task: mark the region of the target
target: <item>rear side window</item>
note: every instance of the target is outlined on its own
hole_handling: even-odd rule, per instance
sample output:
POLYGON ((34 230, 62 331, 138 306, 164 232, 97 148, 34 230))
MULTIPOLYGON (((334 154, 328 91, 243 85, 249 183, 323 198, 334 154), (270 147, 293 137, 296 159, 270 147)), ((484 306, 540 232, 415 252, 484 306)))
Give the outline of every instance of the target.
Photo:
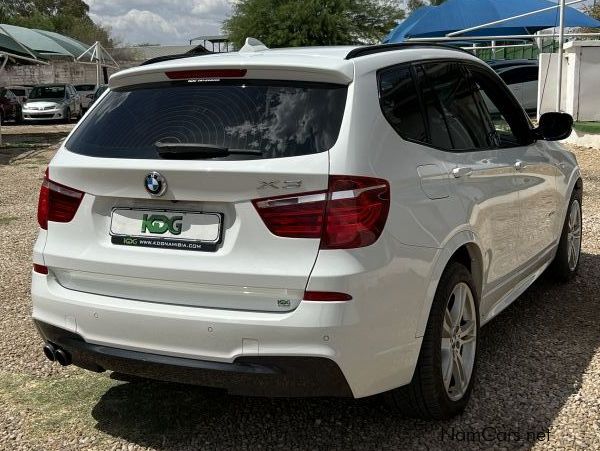
POLYGON ((185 83, 149 85, 122 90, 111 90, 91 112, 66 143, 66 147, 72 152, 97 157, 154 159, 159 158, 155 143, 174 143, 212 145, 229 149, 260 150, 260 155, 232 155, 221 159, 277 158, 312 154, 329 150, 336 142, 340 129, 347 96, 347 86, 318 83, 283 82, 256 80, 238 80, 204 83, 185 83))
POLYGON ((429 132, 429 139, 428 143, 435 147, 446 150, 451 150, 453 147, 449 132, 447 123, 442 106, 435 91, 434 86, 427 78, 424 70, 422 66, 416 66, 415 71, 422 100, 427 125, 429 132))
POLYGON ((420 142, 428 142, 427 130, 420 105, 417 90, 413 79, 411 66, 405 66, 403 67, 394 67, 381 71, 379 75, 380 103, 384 115, 392 127, 405 139, 420 142))
POLYGON ((448 129, 455 150, 481 149, 490 147, 489 123, 485 120, 479 107, 473 86, 461 65, 457 63, 443 63, 432 63, 423 65, 426 78, 435 91, 445 116, 448 129))

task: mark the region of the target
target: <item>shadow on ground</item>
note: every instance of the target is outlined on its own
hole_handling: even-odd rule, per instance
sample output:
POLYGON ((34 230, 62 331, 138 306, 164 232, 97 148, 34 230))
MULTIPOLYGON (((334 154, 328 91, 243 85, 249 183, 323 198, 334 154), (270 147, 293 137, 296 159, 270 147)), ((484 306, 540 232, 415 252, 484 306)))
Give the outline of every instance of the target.
POLYGON ((583 374, 600 345, 600 312, 596 295, 600 290, 597 276, 600 272, 600 255, 583 254, 580 275, 569 285, 557 286, 544 276, 499 317, 482 330, 478 378, 469 407, 461 417, 447 422, 430 423, 402 418, 387 409, 378 397, 359 400, 331 399, 274 399, 237 397, 206 389, 156 382, 136 382, 120 384, 107 391, 92 411, 99 430, 137 444, 159 449, 232 448, 280 448, 291 449, 339 448, 346 449, 398 448, 411 449, 426 448, 463 449, 472 445, 529 448, 536 442, 528 432, 541 433, 540 440, 545 440, 554 419, 569 397, 578 391, 583 374), (488 440, 472 443, 485 428, 488 440))

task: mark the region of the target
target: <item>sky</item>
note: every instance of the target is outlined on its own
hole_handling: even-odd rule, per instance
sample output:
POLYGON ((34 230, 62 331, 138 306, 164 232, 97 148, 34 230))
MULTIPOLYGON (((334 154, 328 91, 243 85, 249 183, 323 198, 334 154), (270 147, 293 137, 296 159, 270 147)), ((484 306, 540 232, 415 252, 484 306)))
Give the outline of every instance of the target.
MULTIPOLYGON (((229 15, 232 0, 85 0, 90 7, 90 15, 94 21, 111 28, 113 34, 123 45, 147 43, 156 44, 187 44, 189 40, 198 36, 220 34, 222 21, 229 15)), ((593 0, 589 0, 585 3, 593 3, 593 0)))
POLYGON ((163 44, 188 44, 189 40, 198 36, 220 34, 221 23, 229 15, 231 0, 85 0, 90 7, 90 16, 97 23, 110 27, 114 36, 125 44, 138 44, 142 43, 163 44))

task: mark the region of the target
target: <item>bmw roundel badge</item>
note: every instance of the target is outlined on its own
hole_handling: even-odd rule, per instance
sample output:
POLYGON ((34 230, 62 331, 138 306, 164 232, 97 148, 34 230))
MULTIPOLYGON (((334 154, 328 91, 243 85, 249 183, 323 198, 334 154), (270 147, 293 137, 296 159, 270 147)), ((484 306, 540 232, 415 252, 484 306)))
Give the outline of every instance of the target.
POLYGON ((150 195, 158 197, 163 195, 166 191, 167 187, 167 183, 165 178, 159 173, 154 171, 146 175, 145 180, 145 188, 150 195))

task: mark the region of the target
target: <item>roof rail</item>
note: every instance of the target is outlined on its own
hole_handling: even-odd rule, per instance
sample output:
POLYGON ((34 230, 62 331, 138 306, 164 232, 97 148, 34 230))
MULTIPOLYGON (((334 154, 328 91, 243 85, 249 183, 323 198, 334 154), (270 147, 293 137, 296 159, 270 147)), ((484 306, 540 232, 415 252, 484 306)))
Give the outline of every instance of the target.
POLYGON ((426 42, 405 42, 403 43, 382 44, 358 47, 352 50, 346 55, 345 59, 348 60, 364 56, 380 53, 405 49, 416 48, 438 48, 459 51, 472 55, 472 53, 459 47, 451 46, 451 45, 426 42))

